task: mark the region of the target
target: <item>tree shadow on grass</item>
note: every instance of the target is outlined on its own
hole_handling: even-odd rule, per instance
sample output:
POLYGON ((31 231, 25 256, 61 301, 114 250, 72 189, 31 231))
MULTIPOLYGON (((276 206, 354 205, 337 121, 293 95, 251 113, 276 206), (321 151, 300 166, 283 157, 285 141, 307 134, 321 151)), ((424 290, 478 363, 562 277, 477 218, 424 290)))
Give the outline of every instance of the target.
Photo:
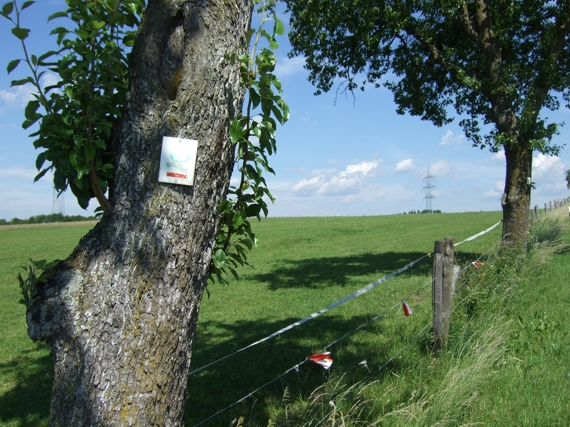
MULTIPOLYGON (((275 290, 287 288, 323 288, 333 284, 339 286, 347 286, 353 277, 364 276, 375 274, 379 278, 394 271, 423 256, 426 253, 414 252, 386 252, 388 253, 374 254, 370 253, 348 256, 311 258, 300 260, 287 259, 279 261, 278 266, 270 272, 253 275, 252 279, 267 283, 270 290, 275 290)), ((407 271, 408 274, 419 275, 428 274, 432 267, 430 261, 424 260, 407 271)))
MULTIPOLYGON (((313 353, 323 351, 324 346, 370 320, 367 316, 355 316, 349 319, 328 315, 316 319, 269 341, 239 353, 189 377, 189 397, 186 404, 185 425, 192 426, 239 400, 257 388, 271 381, 313 353)), ((248 421, 245 425, 267 426, 271 415, 269 407, 279 405, 285 389, 293 400, 299 397, 307 399, 311 392, 331 378, 335 381, 343 374, 348 373, 354 382, 369 376, 369 369, 374 370, 390 359, 408 338, 416 335, 420 329, 414 320, 397 337, 390 331, 386 330, 387 323, 382 318, 358 331, 358 344, 350 344, 350 337, 326 350, 331 351, 334 363, 330 372, 317 365, 307 362, 239 404, 201 425, 208 426, 231 425, 232 420, 244 416, 248 421), (367 360, 367 367, 362 364, 362 360, 367 360)), ((198 368, 233 352, 299 319, 289 319, 277 321, 268 320, 244 321, 228 324, 224 324, 215 320, 200 322, 195 342, 191 370, 198 368), (230 337, 221 341, 220 336, 230 337)), ((375 379, 407 367, 399 365, 397 360, 378 373, 375 379)))
POLYGON ((35 343, 32 348, 21 352, 19 358, 0 362, 0 376, 4 378, 14 378, 16 385, 0 396, 0 423, 11 423, 24 427, 33 427, 45 425, 49 414, 52 380, 53 382, 53 361, 51 355, 47 353, 45 343, 35 343))
MULTIPOLYGON (((348 285, 354 277, 374 275, 378 278, 390 274, 427 254, 419 252, 388 252, 379 254, 368 253, 350 256, 336 257, 323 257, 298 260, 288 259, 280 260, 276 268, 266 273, 252 274, 251 279, 268 284, 269 290, 276 290, 290 288, 311 288, 318 289, 327 287, 331 285, 342 286, 348 285)), ((429 257, 402 273, 411 276, 423 276, 431 274, 433 267, 433 258, 429 257)), ((459 258, 475 260, 479 254, 467 252, 461 252, 459 258)))

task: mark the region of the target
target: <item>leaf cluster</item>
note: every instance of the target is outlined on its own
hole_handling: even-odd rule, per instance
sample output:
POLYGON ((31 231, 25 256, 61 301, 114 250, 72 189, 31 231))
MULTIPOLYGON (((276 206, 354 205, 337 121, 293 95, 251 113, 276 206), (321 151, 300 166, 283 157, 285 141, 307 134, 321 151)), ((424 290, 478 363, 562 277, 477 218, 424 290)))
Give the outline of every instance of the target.
POLYGON ((398 113, 415 115, 441 126, 453 120, 451 109, 464 118, 460 124, 474 145, 494 151, 513 140, 507 134, 507 124, 515 128, 513 134, 520 135, 532 148, 548 154, 557 154, 561 148, 550 143, 560 124, 550 123, 539 115, 542 109, 557 110, 562 99, 570 106, 570 55, 568 29, 570 22, 570 5, 565 1, 528 0, 523 2, 474 0, 401 1, 385 0, 286 0, 291 16, 291 31, 289 35, 293 49, 290 56, 304 55, 310 75, 309 79, 317 88, 317 94, 329 90, 341 80, 347 90, 384 85, 393 92, 398 113), (516 116, 516 124, 500 122, 507 113, 516 116), (491 124, 495 129, 481 137, 482 127, 491 124))
POLYGON ((225 283, 223 276, 231 274, 238 280, 237 267, 247 265, 247 254, 257 243, 248 218, 255 217, 259 220, 268 214, 267 200, 275 201, 263 176, 264 172, 275 173, 269 164, 268 157, 276 152, 276 135, 277 123, 283 124, 289 119, 289 108, 283 99, 281 82, 274 73, 277 60, 273 51, 279 47, 275 37, 284 34, 284 24, 276 16, 275 1, 262 1, 258 9, 262 15, 259 29, 248 32, 248 42, 252 44, 251 53, 236 53, 230 58, 240 66, 241 83, 247 90, 246 112, 232 121, 230 128, 230 138, 235 150, 235 163, 239 173, 239 185, 229 187, 227 199, 218 206, 221 217, 221 224, 218 233, 210 270, 210 279, 225 283), (270 21, 274 23, 272 33, 268 33, 263 27, 270 21), (259 48, 260 40, 266 41, 267 47, 259 48))
POLYGON ((48 263, 45 259, 39 261, 35 261, 30 258, 31 265, 27 266, 20 266, 26 272, 27 276, 23 277, 21 273, 18 274, 18 279, 21 293, 23 297, 18 303, 24 304, 28 310, 40 298, 39 291, 39 285, 47 282, 47 280, 54 272, 60 260, 55 260, 48 263))
POLYGON ((81 207, 86 208, 91 198, 96 197, 105 211, 111 206, 104 196, 113 178, 113 166, 111 142, 113 127, 121 115, 128 85, 128 48, 133 45, 135 30, 144 7, 144 0, 101 0, 95 1, 67 0, 68 9, 51 15, 47 20, 66 19, 72 24, 55 28, 50 34, 56 36, 58 49, 49 51, 39 56, 29 54, 25 42, 31 31, 21 25, 21 13, 35 2, 26 0, 19 9, 17 1, 13 0, 2 7, 1 15, 14 25, 12 32, 22 43, 24 58, 11 60, 6 70, 11 74, 22 62, 28 66, 31 75, 22 79, 12 81, 12 86, 31 84, 35 90, 34 97, 25 108, 25 120, 22 125, 25 130, 39 122, 38 129, 29 136, 35 137, 34 148, 42 150, 35 163, 38 170, 36 181, 52 170, 54 186, 61 193, 69 187, 72 191, 81 207), (42 78, 48 73, 55 74, 58 82, 46 87, 42 86, 42 78))

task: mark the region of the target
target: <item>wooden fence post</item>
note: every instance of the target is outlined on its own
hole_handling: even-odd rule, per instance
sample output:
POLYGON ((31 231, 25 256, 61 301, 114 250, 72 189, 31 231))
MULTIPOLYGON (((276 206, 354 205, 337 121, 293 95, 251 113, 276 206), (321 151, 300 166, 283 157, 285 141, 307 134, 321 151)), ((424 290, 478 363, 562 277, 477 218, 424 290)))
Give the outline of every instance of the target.
POLYGON ((444 345, 449 333, 450 322, 450 317, 453 295, 458 274, 458 269, 454 269, 454 244, 452 238, 446 237, 444 241, 436 241, 434 248, 433 280, 432 285, 433 330, 434 338, 433 353, 437 355, 438 351, 444 345))

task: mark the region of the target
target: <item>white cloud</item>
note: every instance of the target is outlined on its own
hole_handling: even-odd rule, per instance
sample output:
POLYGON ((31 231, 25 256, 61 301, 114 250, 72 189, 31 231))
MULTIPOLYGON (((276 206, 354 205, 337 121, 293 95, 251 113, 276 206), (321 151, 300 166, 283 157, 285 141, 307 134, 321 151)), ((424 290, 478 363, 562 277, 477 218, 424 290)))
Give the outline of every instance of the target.
POLYGON ((448 146, 452 145, 457 146, 461 145, 464 139, 465 138, 463 134, 458 135, 454 135, 454 132, 450 130, 447 130, 445 134, 442 138, 439 143, 439 146, 448 146))
POLYGON ((279 58, 276 65, 274 74, 280 78, 287 77, 304 71, 305 57, 299 57, 289 58, 285 57, 283 58, 279 58))
MULTIPOLYGON (((0 100, 8 107, 24 108, 28 102, 34 99, 33 93, 37 93, 35 86, 29 83, 24 85, 12 87, 7 90, 0 90, 0 100)), ((56 74, 52 73, 46 73, 42 78, 40 83, 43 89, 49 86, 56 84, 59 80, 56 74)))
POLYGON ((495 160, 503 162, 505 161, 505 154, 504 150, 501 150, 496 153, 493 154, 492 159, 495 160))
POLYGON ((443 176, 447 174, 451 171, 451 167, 447 161, 442 159, 443 160, 441 160, 434 164, 429 166, 430 172, 432 174, 435 176, 443 176))
POLYGON ((0 168, 0 178, 26 178, 33 179, 38 173, 37 169, 25 168, 0 168))
MULTIPOLYGON (((323 169, 313 171, 309 177, 298 182, 289 188, 296 196, 310 196, 316 194, 329 196, 336 195, 357 195, 377 167, 380 161, 376 160, 371 161, 348 165, 344 171, 339 172, 335 169, 323 169)), ((344 201, 354 201, 349 198, 344 201)))
POLYGON ((533 177, 536 178, 546 178, 546 177, 557 180, 562 180, 564 177, 564 166, 560 158, 555 156, 549 156, 539 153, 538 156, 533 158, 533 177))
POLYGON ((18 86, 11 88, 8 90, 0 90, 0 98, 7 106, 12 107, 24 108, 29 101, 34 99, 32 95, 35 91, 35 88, 30 84, 25 84, 27 85, 18 86))
POLYGON ((413 159, 409 158, 401 161, 396 164, 395 172, 399 173, 400 172, 405 172, 413 170, 415 168, 415 164, 413 163, 413 159))
POLYGON ((496 181, 493 189, 488 191, 484 193, 484 197, 489 199, 493 199, 500 198, 502 195, 504 191, 504 182, 502 181, 496 181))

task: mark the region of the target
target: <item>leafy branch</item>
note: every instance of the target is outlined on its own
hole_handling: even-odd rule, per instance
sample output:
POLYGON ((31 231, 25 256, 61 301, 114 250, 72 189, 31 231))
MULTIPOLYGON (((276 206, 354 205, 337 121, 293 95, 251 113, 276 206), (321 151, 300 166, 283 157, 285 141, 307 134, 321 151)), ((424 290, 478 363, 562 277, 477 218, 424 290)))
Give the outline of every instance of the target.
POLYGON ((237 267, 247 265, 247 253, 256 245, 257 241, 248 218, 255 217, 261 221, 261 213, 267 217, 268 209, 265 198, 274 201, 263 174, 265 172, 276 173, 269 165, 268 156, 276 152, 276 134, 277 122, 283 125, 289 119, 289 109, 282 97, 281 83, 274 72, 277 61, 274 52, 279 46, 275 37, 284 34, 284 24, 276 17, 275 1, 265 0, 258 0, 261 21, 257 30, 249 30, 248 39, 252 46, 250 53, 234 54, 231 58, 239 64, 242 85, 247 89, 247 101, 245 114, 235 118, 230 127, 230 138, 235 150, 235 163, 239 172, 239 185, 229 187, 227 199, 219 205, 218 209, 221 215, 221 226, 218 233, 210 270, 210 281, 216 278, 221 283, 225 283, 223 276, 231 274, 238 280, 237 267), (263 27, 269 22, 274 22, 272 33, 268 33, 263 27), (262 38, 267 43, 267 47, 259 48, 262 38))
POLYGON ((46 260, 35 261, 30 258, 31 265, 27 267, 21 266, 22 269, 28 274, 24 278, 20 272, 18 275, 18 279, 21 293, 23 297, 19 302, 25 305, 28 310, 39 298, 39 285, 45 283, 54 271, 60 260, 55 260, 48 263, 46 260))
POLYGON ((39 122, 38 130, 29 136, 35 137, 34 145, 36 149, 45 149, 37 156, 36 165, 38 172, 35 182, 52 170, 54 186, 60 194, 69 187, 82 208, 87 208, 90 200, 95 197, 104 211, 111 210, 111 205, 105 195, 113 176, 112 149, 110 145, 113 126, 119 118, 124 107, 128 82, 128 57, 127 48, 134 44, 134 33, 144 6, 144 0, 101 0, 95 1, 67 0, 68 10, 52 14, 48 19, 67 18, 73 22, 73 28, 57 27, 50 34, 57 36, 58 50, 47 52, 39 56, 29 54, 25 42, 31 31, 21 26, 21 13, 35 2, 26 0, 19 9, 17 0, 3 4, 0 14, 13 23, 12 33, 22 44, 24 57, 10 61, 7 67, 8 74, 12 72, 23 62, 29 66, 30 75, 22 79, 12 81, 11 87, 32 84, 35 89, 34 98, 25 107, 25 120, 22 125, 25 130, 39 122), (42 84, 42 79, 47 73, 58 76, 58 82, 45 88, 42 84))

